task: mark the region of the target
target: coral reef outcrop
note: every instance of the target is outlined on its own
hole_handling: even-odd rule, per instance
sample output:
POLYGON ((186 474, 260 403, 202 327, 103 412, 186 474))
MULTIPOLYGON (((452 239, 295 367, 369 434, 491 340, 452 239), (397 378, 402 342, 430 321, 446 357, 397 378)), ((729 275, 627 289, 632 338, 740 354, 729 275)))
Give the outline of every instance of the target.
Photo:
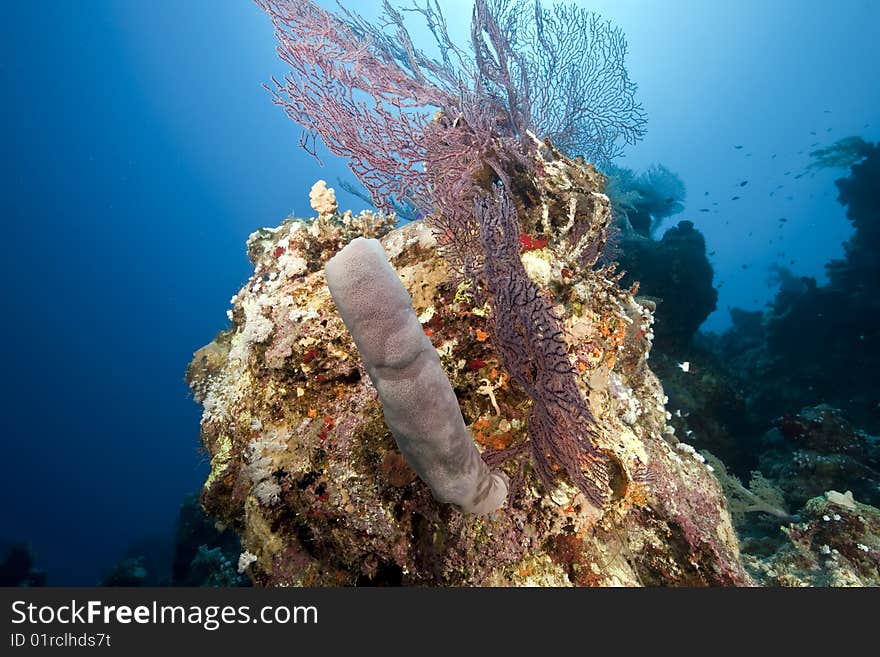
MULTIPOLYGON (((201 438, 212 468, 200 496, 207 512, 240 536, 244 552, 238 566, 258 585, 743 585, 752 582, 743 568, 722 489, 702 455, 675 438, 662 387, 647 364, 652 338, 652 314, 631 289, 622 288, 613 266, 595 268, 564 257, 572 243, 590 246, 591 228, 610 222, 610 208, 600 175, 589 165, 561 158, 541 162, 537 198, 520 198, 522 264, 544 299, 549 300, 562 328, 559 345, 593 421, 592 440, 608 463, 608 501, 598 507, 561 471, 551 486, 537 472, 527 448, 532 400, 504 370, 490 322, 503 322, 449 266, 429 226, 423 220, 392 229, 394 218, 372 213, 321 213, 316 220, 287 219, 278 227, 256 231, 247 242, 255 274, 232 299, 231 326, 195 354, 186 377, 202 408, 201 438), (438 353, 471 436, 488 464, 509 476, 510 490, 506 507, 489 517, 463 514, 454 506, 437 502, 398 450, 383 418, 380 400, 350 335, 337 312, 325 280, 324 263, 359 234, 379 238, 393 268, 410 296, 424 333, 438 353)), ((322 208, 332 208, 322 189, 322 208)))

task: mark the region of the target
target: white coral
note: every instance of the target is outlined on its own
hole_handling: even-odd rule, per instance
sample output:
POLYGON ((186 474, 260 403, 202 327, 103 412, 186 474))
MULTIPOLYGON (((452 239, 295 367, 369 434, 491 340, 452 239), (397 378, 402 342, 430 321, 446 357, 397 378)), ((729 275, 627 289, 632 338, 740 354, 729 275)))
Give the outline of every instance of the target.
POLYGON ((530 279, 541 287, 548 287, 554 278, 553 268, 549 260, 548 252, 544 250, 527 251, 521 255, 521 259, 526 272, 530 279))
POLYGON ((310 204, 313 209, 318 213, 319 218, 336 214, 338 207, 334 189, 327 187, 326 181, 322 180, 318 180, 311 189, 309 194, 310 204))
POLYGON ((277 432, 271 432, 248 444, 246 453, 247 461, 244 471, 253 484, 252 492, 264 506, 272 506, 278 502, 280 498, 281 488, 272 475, 274 467, 273 454, 288 449, 285 441, 279 438, 277 432))
POLYGON ((274 327, 272 319, 264 315, 270 304, 267 297, 247 298, 242 301, 242 307, 245 317, 244 327, 233 337, 232 346, 229 356, 230 360, 246 361, 253 344, 265 342, 269 337, 274 327))
POLYGON ((245 551, 241 553, 238 560, 237 569, 239 574, 243 574, 248 567, 253 563, 257 561, 257 556, 249 551, 245 550, 245 551))

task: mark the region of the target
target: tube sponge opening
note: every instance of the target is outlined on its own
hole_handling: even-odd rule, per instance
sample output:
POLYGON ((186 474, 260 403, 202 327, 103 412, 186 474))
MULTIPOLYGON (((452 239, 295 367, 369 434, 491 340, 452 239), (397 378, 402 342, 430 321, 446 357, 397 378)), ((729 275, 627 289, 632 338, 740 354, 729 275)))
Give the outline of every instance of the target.
POLYGON ((504 504, 508 490, 508 479, 503 473, 491 472, 478 452, 464 422, 456 397, 435 350, 420 325, 409 295, 389 262, 379 240, 356 238, 326 263, 325 269, 328 286, 341 317, 352 335, 369 375, 379 394, 386 422, 403 455, 439 501, 456 504, 465 512, 483 515, 492 513, 504 504))

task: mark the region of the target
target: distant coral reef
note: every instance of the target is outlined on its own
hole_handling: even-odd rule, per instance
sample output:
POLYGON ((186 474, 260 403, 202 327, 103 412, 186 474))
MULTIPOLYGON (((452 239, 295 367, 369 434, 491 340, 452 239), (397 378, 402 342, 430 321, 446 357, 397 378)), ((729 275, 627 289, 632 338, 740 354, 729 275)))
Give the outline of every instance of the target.
POLYGON ((640 295, 649 298, 656 305, 655 342, 657 349, 668 355, 680 355, 687 352, 699 327, 715 309, 718 295, 713 283, 714 272, 707 257, 704 237, 691 221, 683 221, 667 230, 659 241, 633 231, 621 233, 617 243, 617 261, 626 274, 623 281, 630 284, 638 282, 640 295))
POLYGON ((625 233, 634 232, 645 237, 653 236, 665 219, 683 211, 686 197, 686 188, 684 182, 678 175, 662 164, 656 164, 639 174, 632 170, 616 165, 607 166, 604 170, 607 178, 606 191, 611 201, 616 218, 620 222, 625 233))
POLYGON ((734 311, 734 327, 721 337, 714 349, 743 383, 751 412, 757 416, 770 418, 808 406, 823 403, 842 409, 851 420, 873 432, 880 432, 880 415, 877 404, 880 397, 880 329, 880 299, 875 286, 880 279, 880 144, 867 145, 863 143, 848 176, 837 180, 840 203, 847 208, 847 216, 855 230, 845 245, 845 257, 827 263, 828 284, 819 286, 813 278, 799 277, 788 271, 779 272, 780 289, 768 312, 758 314, 734 311))
POLYGON ((36 558, 30 546, 24 543, 16 543, 7 547, 5 554, 0 562, 0 586, 7 587, 17 587, 46 586, 47 576, 45 572, 35 567, 36 558))

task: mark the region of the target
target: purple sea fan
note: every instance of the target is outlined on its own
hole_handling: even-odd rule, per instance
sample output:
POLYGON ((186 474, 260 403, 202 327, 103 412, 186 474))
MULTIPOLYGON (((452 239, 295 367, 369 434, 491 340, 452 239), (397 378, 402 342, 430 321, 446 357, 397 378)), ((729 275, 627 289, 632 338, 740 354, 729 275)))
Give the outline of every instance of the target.
POLYGON ((548 490, 553 490, 558 475, 564 472, 598 509, 611 498, 609 470, 610 457, 596 445, 596 422, 576 383, 560 321, 554 312, 550 302, 528 276, 519 256, 519 225, 513 204, 506 190, 498 186, 493 193, 479 200, 476 207, 481 233, 481 240, 487 256, 481 282, 485 286, 493 312, 494 340, 505 368, 514 382, 525 390, 533 403, 528 425, 532 460, 538 473, 548 490))
POLYGON ((374 24, 343 8, 341 16, 322 9, 310 0, 255 0, 272 19, 279 42, 278 54, 292 70, 280 80, 272 78, 275 101, 305 130, 301 144, 313 153, 318 136, 332 153, 345 158, 378 207, 388 207, 390 199, 412 203, 452 227, 449 215, 471 213, 477 188, 487 189, 493 178, 503 180, 518 168, 527 168, 534 142, 528 133, 552 141, 561 151, 602 165, 620 153, 622 143, 633 143, 644 134, 645 116, 623 64, 627 46, 621 32, 592 13, 575 6, 557 6, 545 11, 537 0, 475 0, 471 29, 471 54, 454 44, 437 0, 415 2, 405 10, 422 16, 441 53, 440 60, 429 56, 415 46, 400 12, 385 0, 380 24, 374 24))
POLYGON ((517 127, 526 127, 542 139, 548 139, 559 150, 571 156, 579 155, 599 166, 604 166, 620 155, 624 144, 633 144, 644 136, 647 119, 644 110, 635 100, 636 84, 630 80, 624 63, 627 47, 623 32, 598 15, 574 4, 555 4, 545 9, 538 0, 476 0, 473 42, 481 72, 488 72, 495 91, 508 98, 517 127), (495 52, 500 66, 491 66, 492 57, 486 48, 481 34, 485 34, 495 52))
POLYGON ((474 88, 475 79, 464 54, 449 39, 440 9, 428 3, 420 9, 442 50, 444 61, 433 61, 415 47, 404 25, 402 15, 384 1, 385 22, 397 28, 392 35, 347 11, 341 16, 328 12, 309 0, 257 0, 257 4, 271 16, 279 43, 278 56, 292 68, 281 80, 273 78, 270 90, 287 115, 305 129, 300 143, 312 154, 318 137, 332 153, 347 158, 349 166, 370 194, 377 207, 391 209, 393 201, 410 204, 429 217, 452 267, 461 271, 472 258, 477 228, 473 218, 473 205, 482 173, 489 164, 503 161, 509 149, 501 144, 505 122, 498 120, 500 101, 474 88))
POLYGON ((293 120, 305 128, 301 145, 314 154, 314 141, 319 137, 331 152, 348 159, 350 168, 370 192, 377 205, 382 206, 389 197, 402 201, 408 197, 428 197, 427 180, 424 168, 427 150, 427 127, 431 121, 431 112, 454 105, 451 93, 430 82, 423 74, 415 75, 401 68, 390 54, 369 39, 361 39, 345 21, 308 0, 257 0, 257 4, 271 16, 279 43, 278 55, 292 70, 281 80, 272 78, 275 100, 293 120))

